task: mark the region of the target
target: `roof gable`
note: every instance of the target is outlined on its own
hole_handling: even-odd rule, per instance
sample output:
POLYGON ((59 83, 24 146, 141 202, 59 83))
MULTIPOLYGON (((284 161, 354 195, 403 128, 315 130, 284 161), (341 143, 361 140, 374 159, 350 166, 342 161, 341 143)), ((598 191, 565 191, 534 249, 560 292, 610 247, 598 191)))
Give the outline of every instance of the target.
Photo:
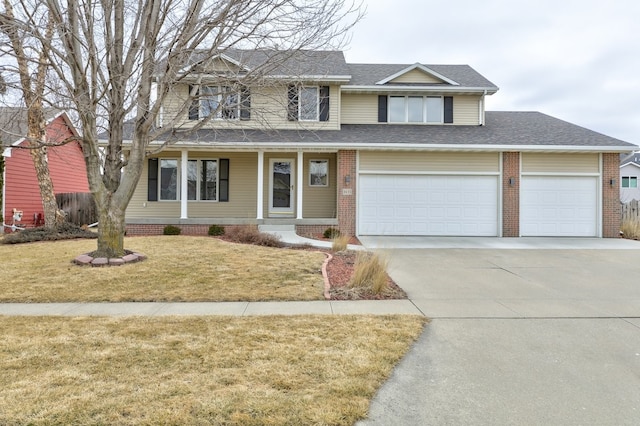
POLYGON ((391 75, 375 83, 381 85, 389 83, 400 83, 404 84, 409 83, 426 84, 441 84, 460 85, 457 82, 419 63, 416 63, 391 75))

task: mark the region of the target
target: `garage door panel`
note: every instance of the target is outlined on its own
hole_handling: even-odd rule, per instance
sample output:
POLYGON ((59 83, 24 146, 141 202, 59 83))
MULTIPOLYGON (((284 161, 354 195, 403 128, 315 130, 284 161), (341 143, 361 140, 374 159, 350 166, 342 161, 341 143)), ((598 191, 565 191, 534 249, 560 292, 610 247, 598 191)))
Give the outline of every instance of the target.
POLYGON ((522 236, 581 236, 592 237, 597 236, 597 204, 598 182, 597 177, 589 176, 526 176, 522 177, 521 195, 521 216, 520 227, 522 236))
POLYGON ((496 236, 498 232, 498 176, 492 176, 366 175, 361 175, 359 181, 359 231, 361 235, 467 235, 496 236))

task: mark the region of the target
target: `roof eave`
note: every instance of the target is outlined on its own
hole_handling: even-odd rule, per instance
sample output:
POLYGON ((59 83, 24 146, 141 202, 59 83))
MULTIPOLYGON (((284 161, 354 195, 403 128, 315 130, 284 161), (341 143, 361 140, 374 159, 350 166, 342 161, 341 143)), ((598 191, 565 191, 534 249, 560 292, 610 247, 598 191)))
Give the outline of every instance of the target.
POLYGON ((494 86, 486 87, 447 86, 390 86, 368 85, 343 85, 340 89, 344 92, 350 93, 369 92, 379 92, 381 93, 414 91, 427 93, 432 92, 460 93, 462 92, 469 93, 467 92, 490 95, 494 94, 500 89, 494 86))

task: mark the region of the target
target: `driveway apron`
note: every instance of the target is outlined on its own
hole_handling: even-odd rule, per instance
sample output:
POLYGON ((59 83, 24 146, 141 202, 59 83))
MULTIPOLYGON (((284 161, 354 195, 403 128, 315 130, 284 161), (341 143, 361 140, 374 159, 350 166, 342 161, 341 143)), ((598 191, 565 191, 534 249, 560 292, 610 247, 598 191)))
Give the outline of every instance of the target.
POLYGON ((483 240, 477 243, 484 248, 453 248, 450 240, 441 246, 426 248, 433 240, 413 240, 404 246, 396 238, 392 247, 376 241, 376 250, 386 253, 390 262, 389 273, 406 292, 419 310, 432 319, 422 335, 373 400, 368 419, 357 424, 364 425, 640 425, 640 243, 630 246, 622 240, 620 245, 585 239, 568 248, 558 249, 567 241, 548 239, 544 245, 497 248, 483 240))

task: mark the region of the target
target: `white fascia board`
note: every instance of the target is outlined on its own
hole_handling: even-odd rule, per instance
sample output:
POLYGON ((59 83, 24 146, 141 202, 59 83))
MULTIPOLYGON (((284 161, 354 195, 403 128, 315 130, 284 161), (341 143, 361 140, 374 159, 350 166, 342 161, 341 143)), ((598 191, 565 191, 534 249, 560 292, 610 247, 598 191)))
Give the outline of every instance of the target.
POLYGON ((7 158, 11 157, 12 152, 12 148, 11 147, 7 147, 3 149, 2 156, 7 158))
POLYGON ((621 168, 625 167, 626 166, 631 165, 635 167, 640 168, 640 165, 637 164, 632 162, 629 162, 625 163, 619 166, 621 168))
POLYGON ((456 86, 460 84, 453 80, 442 75, 419 63, 416 63, 384 79, 375 83, 378 85, 382 85, 415 69, 419 69, 424 72, 433 76, 449 84, 456 85, 456 86))
MULTIPOLYGON (((476 145, 470 144, 431 144, 397 143, 368 144, 362 143, 320 142, 316 143, 294 142, 287 143, 279 142, 250 142, 240 141, 218 142, 201 142, 181 141, 170 144, 166 148, 175 147, 186 148, 196 150, 203 150, 222 149, 235 151, 276 150, 294 151, 299 150, 310 150, 327 152, 334 152, 338 150, 383 151, 464 151, 491 152, 564 152, 615 153, 628 152, 637 147, 619 146, 585 146, 563 145, 492 145, 480 144, 476 145)), ((148 147, 161 146, 164 141, 154 141, 148 147)))
POLYGON ((350 75, 303 75, 299 76, 285 75, 269 75, 264 77, 265 79, 274 80, 280 80, 292 82, 309 81, 316 81, 339 82, 347 82, 351 80, 352 76, 350 75))
POLYGON ((481 94, 485 93, 489 95, 496 93, 499 89, 496 87, 468 87, 458 86, 454 87, 450 86, 373 86, 366 86, 345 85, 340 88, 344 93, 370 92, 378 92, 382 94, 386 93, 401 92, 434 92, 461 93, 472 92, 481 94))
MULTIPOLYGON (((212 60, 218 58, 222 59, 231 63, 246 71, 250 71, 250 67, 243 65, 238 61, 224 54, 217 54, 210 57, 211 58, 206 58, 202 61, 200 63, 206 60, 212 60)), ((183 73, 194 64, 188 64, 181 68, 177 73, 183 73)), ((162 73, 154 73, 154 76, 158 77, 162 75, 162 73)))

